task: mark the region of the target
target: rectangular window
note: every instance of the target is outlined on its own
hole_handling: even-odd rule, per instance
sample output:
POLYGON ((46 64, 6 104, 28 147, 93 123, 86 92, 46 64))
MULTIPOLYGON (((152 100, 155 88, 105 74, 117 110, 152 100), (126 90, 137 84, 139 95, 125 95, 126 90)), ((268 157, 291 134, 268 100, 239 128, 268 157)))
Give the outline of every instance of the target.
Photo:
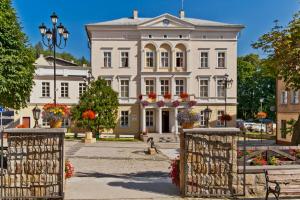
POLYGON ((282 91, 281 94, 281 104, 287 104, 287 100, 288 92, 286 91, 282 91))
POLYGON ((79 96, 81 96, 86 90, 86 83, 79 83, 79 96))
POLYGON ((42 97, 50 97, 50 83, 48 82, 42 82, 42 97))
POLYGON ((169 53, 167 52, 161 52, 161 67, 169 67, 169 53))
POLYGON ((69 97, 69 84, 67 83, 61 83, 61 97, 69 97))
POLYGON ((226 64, 226 53, 224 52, 218 52, 218 68, 225 68, 226 67, 225 62, 226 64))
POLYGON ((286 133, 287 125, 287 121, 285 120, 281 120, 281 138, 286 138, 286 137, 287 131, 286 133))
POLYGON ((169 80, 162 80, 160 81, 161 85, 161 95, 164 95, 169 93, 169 80))
POLYGON ((112 80, 110 79, 105 79, 106 83, 106 85, 111 87, 112 85, 112 80))
POLYGON ((42 127, 49 127, 50 125, 50 124, 48 120, 43 118, 42 121, 42 127))
POLYGON ((154 52, 146 52, 146 66, 149 67, 154 67, 154 52))
POLYGON ((152 80, 148 79, 150 80, 145 80, 145 86, 146 94, 148 95, 150 93, 154 92, 154 86, 155 88, 154 80, 152 80))
POLYGON ((176 88, 176 95, 180 95, 181 93, 185 92, 185 84, 183 79, 177 79, 176 81, 175 79, 176 86, 175 90, 176 88))
POLYGON ((217 126, 225 126, 225 121, 222 121, 221 118, 223 114, 224 116, 224 111, 223 110, 219 110, 218 112, 217 110, 217 126))
POLYGON ((129 67, 129 52, 121 52, 121 67, 125 67, 123 68, 129 67))
POLYGON ((200 67, 203 68, 208 68, 208 52, 201 52, 200 55, 200 63, 201 61, 200 67))
POLYGON ((154 123, 154 112, 152 111, 146 111, 146 127, 153 127, 154 123))
POLYGON ((104 67, 106 68, 110 68, 111 66, 111 52, 104 52, 104 67))
POLYGON ((120 83, 121 83, 120 86, 121 94, 120 92, 121 96, 121 97, 128 98, 129 96, 129 80, 121 80, 120 83))
POLYGON ((184 53, 182 52, 176 52, 176 67, 183 67, 184 65, 184 53))
POLYGON ((121 111, 120 124, 121 127, 126 128, 124 127, 129 127, 129 111, 121 111))
POLYGON ((223 81, 224 80, 221 79, 217 80, 217 97, 225 97, 225 84, 224 86, 223 81))
POLYGON ((200 79, 200 97, 208 97, 209 91, 209 80, 207 79, 200 79))
POLYGON ((294 104, 298 104, 299 102, 299 91, 292 91, 291 94, 291 103, 294 104))
POLYGON ((199 122, 200 126, 205 126, 206 124, 205 125, 204 111, 200 111, 200 121, 199 122))

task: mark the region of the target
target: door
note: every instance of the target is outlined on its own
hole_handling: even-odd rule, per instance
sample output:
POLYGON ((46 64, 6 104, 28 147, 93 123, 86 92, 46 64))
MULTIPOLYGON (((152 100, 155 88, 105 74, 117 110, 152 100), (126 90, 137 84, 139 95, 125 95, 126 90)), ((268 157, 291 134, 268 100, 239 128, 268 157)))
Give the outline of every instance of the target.
POLYGON ((30 128, 30 117, 23 117, 22 119, 22 123, 25 129, 26 128, 30 128))
POLYGON ((162 132, 164 133, 168 133, 170 132, 169 127, 169 111, 162 111, 162 132))

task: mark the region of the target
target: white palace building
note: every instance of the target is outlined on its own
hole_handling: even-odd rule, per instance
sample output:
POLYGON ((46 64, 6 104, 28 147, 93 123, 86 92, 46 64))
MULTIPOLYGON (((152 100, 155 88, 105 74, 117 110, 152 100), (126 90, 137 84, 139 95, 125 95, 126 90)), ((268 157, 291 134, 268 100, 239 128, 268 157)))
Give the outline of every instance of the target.
POLYGON ((219 119, 225 109, 225 89, 221 81, 226 73, 233 80, 232 87, 227 89, 227 113, 234 118, 227 125, 235 127, 237 98, 237 42, 239 33, 244 26, 191 18, 186 17, 184 11, 180 11, 179 17, 168 14, 163 14, 153 18, 142 18, 138 16, 138 11, 134 9, 132 17, 96 23, 87 24, 86 29, 90 45, 92 73, 94 77, 103 77, 114 90, 118 92, 120 105, 118 115, 118 123, 114 132, 120 134, 137 134, 143 131, 147 131, 155 133, 178 133, 178 125, 176 117, 181 108, 187 107, 187 103, 181 102, 180 94, 186 92, 191 100, 196 101, 196 105, 192 108, 203 115, 196 127, 205 125, 203 111, 207 106, 213 111, 210 121, 210 127, 219 127, 224 126, 224 122, 219 119), (148 93, 156 93, 155 102, 142 105, 143 100, 148 100, 148 93), (157 102, 164 99, 164 94, 171 94, 170 104, 167 100, 163 106, 159 106, 157 102), (180 103, 178 107, 172 105, 177 99, 180 103))

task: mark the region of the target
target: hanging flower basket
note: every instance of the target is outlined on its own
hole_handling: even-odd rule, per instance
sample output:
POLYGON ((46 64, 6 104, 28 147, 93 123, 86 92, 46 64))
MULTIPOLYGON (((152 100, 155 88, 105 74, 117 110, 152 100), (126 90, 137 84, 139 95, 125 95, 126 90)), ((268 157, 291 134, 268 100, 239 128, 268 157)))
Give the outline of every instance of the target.
POLYGON ((165 103, 164 101, 159 101, 156 103, 158 107, 164 107, 165 103))
POLYGON ((225 114, 221 116, 221 121, 231 121, 232 119, 233 118, 229 115, 227 114, 225 114))
POLYGON ((175 108, 179 106, 180 104, 181 103, 177 100, 172 102, 172 107, 176 107, 175 108))
POLYGON ((141 104, 144 108, 145 107, 149 105, 149 102, 147 101, 142 101, 141 104))
POLYGON ((166 101, 170 101, 171 99, 171 94, 169 93, 165 94, 164 93, 164 98, 166 101))
POLYGON ((258 112, 257 114, 257 118, 262 119, 266 118, 267 117, 267 113, 263 112, 258 112))
POLYGON ((96 116, 95 112, 91 110, 88 110, 82 113, 82 118, 85 119, 94 120, 96 116))
POLYGON ((46 104, 43 106, 43 110, 44 110, 42 114, 42 118, 48 121, 49 121, 50 127, 53 128, 59 128, 63 125, 62 124, 63 119, 67 119, 68 118, 70 114, 70 110, 69 109, 66 105, 62 104, 56 104, 50 103, 52 104, 46 104))
POLYGON ((157 97, 156 93, 152 92, 148 94, 148 101, 150 102, 154 102, 155 101, 157 97))
POLYGON ((198 103, 195 101, 189 101, 188 104, 189 107, 192 107, 196 105, 198 103))
POLYGON ((184 92, 180 94, 180 99, 181 97, 182 101, 187 101, 189 96, 186 92, 184 92))
POLYGON ((192 111, 191 109, 186 109, 178 113, 177 118, 178 122, 181 124, 182 128, 189 129, 194 127, 194 123, 195 123, 200 120, 200 114, 192 111))
POLYGON ((182 123, 182 128, 185 129, 192 129, 194 127, 194 123, 192 122, 187 123, 189 122, 184 122, 186 123, 182 123))
POLYGON ((143 95, 139 95, 139 100, 141 101, 143 99, 143 95))
POLYGON ((48 123, 50 124, 50 128, 61 128, 62 126, 62 120, 52 120, 48 123))

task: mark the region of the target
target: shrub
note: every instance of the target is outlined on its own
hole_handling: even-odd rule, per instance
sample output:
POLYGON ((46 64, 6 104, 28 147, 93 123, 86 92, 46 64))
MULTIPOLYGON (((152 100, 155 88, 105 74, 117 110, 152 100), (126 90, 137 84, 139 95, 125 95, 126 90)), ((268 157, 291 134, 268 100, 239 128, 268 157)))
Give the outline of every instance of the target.
POLYGON ((169 168, 170 170, 171 168, 169 175, 169 176, 171 179, 173 184, 174 184, 179 187, 180 185, 180 161, 178 157, 176 159, 172 160, 171 159, 171 164, 169 168))

